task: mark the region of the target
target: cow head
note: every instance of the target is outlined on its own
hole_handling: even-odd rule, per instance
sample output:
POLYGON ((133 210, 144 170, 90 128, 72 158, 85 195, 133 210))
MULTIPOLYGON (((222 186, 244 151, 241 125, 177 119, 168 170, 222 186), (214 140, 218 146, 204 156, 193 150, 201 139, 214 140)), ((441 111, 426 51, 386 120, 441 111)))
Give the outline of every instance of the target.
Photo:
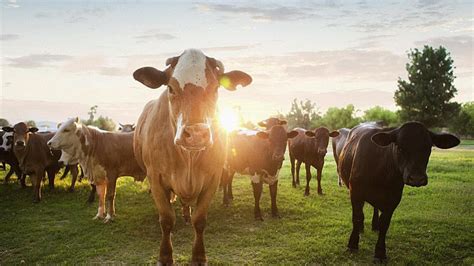
MULTIPOLYGON (((72 118, 61 124, 59 128, 54 135, 47 143, 50 148, 64 151, 68 153, 70 157, 71 157, 77 153, 76 151, 80 151, 81 147, 83 141, 84 137, 82 133, 82 126, 80 123, 78 118, 72 118)), ((71 158, 68 159, 71 160, 71 158)))
POLYGON ((213 143, 211 124, 214 119, 218 94, 218 87, 221 86, 229 90, 235 90, 238 85, 245 86, 249 85, 252 79, 249 75, 241 71, 224 72, 224 66, 220 61, 206 56, 199 50, 190 49, 183 52, 180 56, 169 58, 166 62, 167 68, 163 71, 150 67, 144 67, 135 71, 133 75, 136 80, 151 88, 157 88, 163 85, 167 85, 167 95, 171 118, 175 131, 174 144, 188 150, 202 150, 212 145, 213 143))
POLYGON ((15 124, 14 127, 3 127, 3 130, 7 132, 12 132, 13 134, 13 143, 15 148, 19 150, 23 149, 28 145, 29 137, 30 139, 30 134, 32 134, 38 131, 38 128, 34 127, 27 128, 29 127, 23 122, 22 122, 15 124))
POLYGON ((405 184, 417 187, 427 185, 428 181, 426 170, 431 151, 432 146, 444 149, 452 148, 456 146, 461 142, 458 138, 450 134, 443 133, 439 134, 431 132, 422 124, 418 122, 408 122, 397 128, 389 131, 375 134, 371 138, 374 143, 381 146, 387 146, 393 143, 397 147, 398 166, 400 171, 403 175, 403 180, 405 184))
POLYGON ((329 141, 329 137, 335 137, 339 136, 339 132, 338 131, 334 131, 330 132, 329 131, 326 127, 319 127, 312 131, 309 130, 305 132, 305 135, 316 140, 312 143, 314 143, 314 147, 313 147, 319 157, 323 157, 325 156, 327 152, 327 148, 329 141))
POLYGON ((119 131, 124 133, 127 132, 133 132, 135 129, 135 124, 123 124, 119 123, 119 127, 120 126, 118 129, 119 131))
POLYGON ((286 149, 287 140, 290 138, 293 138, 298 135, 298 131, 293 131, 287 132, 283 126, 277 125, 271 128, 270 130, 266 131, 261 131, 257 133, 257 137, 268 140, 270 145, 269 144, 271 156, 272 161, 280 163, 284 160, 284 156, 286 149))
POLYGON ((5 132, 4 130, 3 134, 0 139, 0 152, 5 151, 3 152, 7 152, 10 151, 13 145, 13 132, 5 132))
POLYGON ((287 121, 285 120, 280 120, 282 119, 271 117, 273 118, 269 118, 258 123, 259 126, 264 128, 267 130, 268 130, 275 125, 287 125, 287 121))

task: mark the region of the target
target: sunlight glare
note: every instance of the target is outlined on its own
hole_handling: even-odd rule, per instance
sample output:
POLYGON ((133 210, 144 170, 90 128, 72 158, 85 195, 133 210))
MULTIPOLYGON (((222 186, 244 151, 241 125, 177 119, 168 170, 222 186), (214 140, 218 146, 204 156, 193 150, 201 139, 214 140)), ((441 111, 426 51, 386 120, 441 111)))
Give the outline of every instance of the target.
POLYGON ((221 125, 225 130, 229 132, 233 130, 238 128, 239 124, 239 118, 238 114, 235 110, 228 108, 224 108, 220 110, 219 119, 221 125))

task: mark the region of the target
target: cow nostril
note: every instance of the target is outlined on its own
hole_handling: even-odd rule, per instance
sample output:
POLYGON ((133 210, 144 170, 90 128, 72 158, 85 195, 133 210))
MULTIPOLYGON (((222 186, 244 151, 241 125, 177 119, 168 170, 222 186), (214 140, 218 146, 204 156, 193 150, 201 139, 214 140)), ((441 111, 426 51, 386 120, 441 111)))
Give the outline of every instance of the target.
POLYGON ((186 138, 190 138, 191 136, 191 135, 188 131, 184 130, 183 132, 183 136, 186 138))

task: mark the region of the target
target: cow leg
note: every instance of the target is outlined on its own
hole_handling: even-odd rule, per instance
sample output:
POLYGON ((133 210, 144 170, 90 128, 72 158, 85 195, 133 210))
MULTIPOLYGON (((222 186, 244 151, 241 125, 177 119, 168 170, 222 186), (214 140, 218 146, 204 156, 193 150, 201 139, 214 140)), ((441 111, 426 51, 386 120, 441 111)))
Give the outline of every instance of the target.
POLYGON ((36 173, 30 175, 31 180, 34 193, 33 200, 34 203, 39 203, 41 199, 41 184, 42 180, 44 177, 44 171, 39 171, 38 174, 36 173))
POLYGON ((20 175, 18 176, 20 180, 20 183, 22 188, 26 188, 27 187, 26 184, 26 174, 20 173, 20 175))
POLYGON ((73 192, 75 187, 75 185, 77 178, 78 174, 78 170, 77 165, 72 165, 71 167, 70 165, 70 170, 72 178, 71 185, 69 189, 69 192, 73 192))
POLYGON ((309 163, 305 163, 306 175, 306 180, 307 182, 305 191, 304 196, 308 196, 310 193, 310 188, 309 184, 311 179, 311 169, 310 171, 311 165, 309 163))
POLYGON ((91 204, 89 203, 93 203, 95 196, 97 189, 96 191, 96 186, 93 184, 91 184, 91 190, 89 194, 89 196, 87 202, 87 203, 91 204))
POLYGON ((262 192, 263 184, 261 180, 258 183, 252 182, 253 192, 255 201, 254 210, 254 214, 255 220, 259 220, 263 221, 262 215, 261 214, 260 205, 259 205, 262 192))
POLYGON ((359 234, 361 230, 361 224, 363 224, 363 206, 364 202, 360 199, 352 194, 351 193, 352 215, 352 219, 353 229, 349 239, 348 247, 351 252, 354 252, 358 250, 359 238, 359 234))
POLYGON ((115 216, 115 206, 116 186, 116 182, 118 177, 114 175, 115 176, 110 176, 108 179, 107 185, 106 196, 106 204, 107 204, 106 208, 107 214, 104 220, 104 223, 106 223, 113 220, 115 216))
POLYGON ((323 194, 321 185, 321 181, 322 173, 323 165, 318 169, 317 167, 317 176, 318 190, 318 194, 321 195, 323 194))
POLYGON ((51 169, 50 169, 46 171, 48 172, 47 173, 49 182, 49 186, 50 190, 54 190, 55 186, 54 187, 55 171, 51 169))
POLYGON ((378 209, 374 207, 373 209, 372 226, 372 230, 374 231, 378 231, 379 229, 379 213, 378 209))
POLYGON ((291 167, 292 181, 292 185, 295 189, 296 186, 295 173, 295 159, 291 152, 290 154, 290 159, 291 167))
POLYGON ((95 185, 97 194, 99 199, 98 211, 95 217, 93 218, 94 220, 99 219, 103 219, 105 216, 105 202, 106 192, 107 182, 102 182, 104 183, 97 184, 95 185))
POLYGON ((191 221, 191 207, 189 205, 182 203, 182 214, 186 225, 189 225, 191 221))
POLYGON ((235 173, 236 172, 226 171, 225 176, 226 177, 224 185, 224 196, 223 202, 226 207, 228 206, 230 202, 233 198, 232 191, 232 187, 233 177, 235 173))
POLYGON ((13 168, 11 166, 9 170, 9 171, 5 177, 4 182, 6 185, 9 181, 11 176, 14 172, 13 168))
POLYGON ((299 186, 300 184, 299 173, 300 175, 300 169, 302 162, 303 161, 297 161, 296 164, 296 185, 299 186))
POLYGON ((276 201, 278 184, 278 180, 276 180, 274 184, 270 185, 269 186, 271 198, 271 203, 272 217, 276 218, 280 218, 280 216, 278 210, 276 201))
POLYGON ((391 218, 393 214, 393 210, 386 210, 381 212, 379 223, 379 233, 378 238, 375 249, 375 253, 374 258, 375 262, 385 262, 387 258, 386 253, 386 247, 385 242, 386 234, 388 230, 390 224, 391 218))
POLYGON ((84 177, 84 171, 81 166, 80 164, 77 164, 78 167, 81 172, 81 173, 79 177, 79 182, 82 182, 82 180, 84 177))
POLYGON ((175 224, 176 219, 174 210, 170 202, 171 196, 171 191, 164 189, 159 182, 161 176, 157 176, 154 178, 149 176, 148 179, 149 180, 153 198, 159 212, 159 219, 162 235, 160 246, 159 263, 166 265, 166 264, 173 265, 173 252, 171 238, 171 232, 175 224))
POLYGON ((70 165, 66 165, 65 168, 64 172, 60 178, 60 180, 63 180, 67 175, 70 171, 71 170, 71 166, 70 165))

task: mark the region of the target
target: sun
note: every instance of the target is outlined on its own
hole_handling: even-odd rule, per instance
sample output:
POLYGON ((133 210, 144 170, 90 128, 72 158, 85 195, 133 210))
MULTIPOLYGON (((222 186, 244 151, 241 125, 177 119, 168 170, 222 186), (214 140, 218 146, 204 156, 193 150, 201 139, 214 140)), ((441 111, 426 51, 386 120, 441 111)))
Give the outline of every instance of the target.
POLYGON ((225 130, 229 132, 233 130, 238 128, 239 124, 239 118, 238 114, 235 110, 228 108, 222 108, 219 112, 219 120, 220 124, 225 130))

